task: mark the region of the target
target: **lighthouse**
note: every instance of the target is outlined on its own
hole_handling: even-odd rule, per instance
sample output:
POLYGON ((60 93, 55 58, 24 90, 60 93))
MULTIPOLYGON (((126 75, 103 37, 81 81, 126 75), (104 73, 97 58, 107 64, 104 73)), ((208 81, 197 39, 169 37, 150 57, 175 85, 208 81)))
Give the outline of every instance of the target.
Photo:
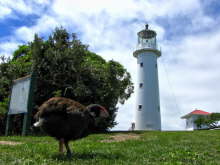
POLYGON ((161 130, 161 124, 160 107, 159 94, 158 71, 157 58, 161 56, 161 52, 162 51, 158 50, 156 36, 157 35, 155 31, 148 28, 147 24, 144 29, 137 33, 138 37, 138 41, 136 49, 133 53, 134 57, 136 57, 137 61, 137 77, 136 92, 137 99, 136 97, 135 118, 135 130, 161 130))

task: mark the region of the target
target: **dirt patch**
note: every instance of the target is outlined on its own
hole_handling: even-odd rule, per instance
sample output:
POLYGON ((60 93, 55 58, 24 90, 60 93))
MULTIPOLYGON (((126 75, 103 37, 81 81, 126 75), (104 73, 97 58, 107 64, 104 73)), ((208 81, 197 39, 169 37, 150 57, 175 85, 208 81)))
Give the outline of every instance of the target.
POLYGON ((102 140, 100 141, 104 143, 119 142, 129 140, 135 140, 140 138, 140 135, 134 134, 119 134, 111 136, 110 135, 109 139, 102 140))
POLYGON ((19 142, 9 141, 0 141, 0 145, 11 145, 11 146, 23 144, 24 143, 19 142))

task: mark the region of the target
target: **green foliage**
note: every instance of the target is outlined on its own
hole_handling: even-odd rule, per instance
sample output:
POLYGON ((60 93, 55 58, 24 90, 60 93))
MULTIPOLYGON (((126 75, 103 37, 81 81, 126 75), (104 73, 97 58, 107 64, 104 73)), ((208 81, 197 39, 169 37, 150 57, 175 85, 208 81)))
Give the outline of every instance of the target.
POLYGON ((20 45, 18 49, 14 51, 16 52, 13 53, 13 60, 20 59, 22 58, 19 58, 23 56, 25 59, 29 59, 31 54, 30 53, 30 49, 28 45, 20 45))
POLYGON ((3 98, 5 99, 1 102, 0 103, 0 115, 4 115, 7 111, 8 110, 9 98, 3 98))
POLYGON ((36 165, 44 165, 42 164, 51 165, 68 165, 72 164, 83 165, 155 165, 217 165, 220 161, 219 153, 220 143, 220 131, 215 130, 211 131, 205 130, 207 131, 177 132, 173 131, 169 132, 145 131, 147 132, 120 133, 98 134, 91 135, 83 139, 70 143, 74 154, 72 159, 69 159, 64 155, 58 153, 58 142, 50 137, 24 137, 18 136, 4 137, 0 137, 0 141, 10 141, 23 143, 14 146, 8 145, 0 145, 0 164, 15 165, 29 165, 27 164, 36 165), (124 141, 114 141, 112 136, 118 136, 122 139, 128 136, 140 136, 136 139, 131 139, 124 141))
POLYGON ((6 59, 3 55, 0 60, 1 61, 0 68, 0 102, 3 102, 4 98, 6 98, 9 94, 9 86, 11 82, 11 80, 9 78, 11 75, 9 67, 9 59, 6 59))
POLYGON ((197 127, 201 128, 202 126, 203 125, 208 127, 209 128, 214 128, 219 127, 218 122, 219 120, 220 122, 220 113, 212 113, 208 116, 202 116, 198 118, 198 119, 194 121, 197 126, 197 127))
POLYGON ((55 98, 56 97, 61 97, 62 95, 62 91, 60 90, 55 91, 53 93, 55 98))
POLYGON ((6 123, 5 122, 6 117, 6 113, 8 109, 9 98, 4 98, 3 101, 0 102, 0 135, 3 135, 5 130, 6 123))
MULTIPOLYGON (((77 38, 75 34, 68 34, 66 30, 62 28, 56 28, 54 32, 50 35, 48 39, 44 40, 37 35, 35 35, 34 41, 26 45, 19 46, 19 47, 14 53, 12 59, 9 60, 0 64, 0 85, 4 85, 0 90, 0 100, 8 97, 12 80, 29 74, 33 71, 37 74, 37 86, 35 92, 35 104, 38 106, 48 99, 55 96, 61 96, 73 99, 85 105, 96 103, 104 106, 109 110, 110 116, 107 122, 103 122, 97 130, 105 130, 112 127, 117 123, 114 121, 117 110, 116 104, 119 102, 123 104, 130 96, 133 92, 133 85, 131 81, 131 76, 121 64, 115 61, 106 61, 100 56, 88 50, 88 46, 83 44, 77 38)), ((36 113, 36 108, 33 113, 36 113)))
POLYGON ((220 121, 220 113, 211 113, 210 118, 215 121, 220 121))

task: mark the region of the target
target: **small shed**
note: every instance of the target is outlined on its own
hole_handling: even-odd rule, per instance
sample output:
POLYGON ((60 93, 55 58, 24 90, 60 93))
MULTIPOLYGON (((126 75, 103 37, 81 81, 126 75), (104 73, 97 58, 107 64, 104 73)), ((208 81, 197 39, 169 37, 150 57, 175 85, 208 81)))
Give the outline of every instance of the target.
MULTIPOLYGON (((194 122, 195 120, 202 116, 207 116, 211 114, 212 113, 206 112, 202 110, 195 109, 195 110, 181 117, 181 119, 186 119, 186 130, 195 130, 199 129, 195 123, 194 122)), ((207 126, 202 125, 200 129, 208 128, 207 127, 207 126)))

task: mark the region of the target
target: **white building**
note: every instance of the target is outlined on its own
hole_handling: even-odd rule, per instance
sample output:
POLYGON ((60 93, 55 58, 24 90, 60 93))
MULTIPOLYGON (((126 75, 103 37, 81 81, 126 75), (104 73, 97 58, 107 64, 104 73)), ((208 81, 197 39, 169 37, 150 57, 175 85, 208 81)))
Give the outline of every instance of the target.
POLYGON ((137 94, 135 112, 135 130, 161 130, 161 122, 160 109, 158 79, 157 58, 161 56, 161 52, 157 47, 156 32, 152 30, 148 29, 148 25, 146 25, 146 29, 142 30, 143 31, 138 32, 138 42, 137 47, 133 54, 137 59, 137 73, 138 78, 136 86, 137 88, 137 94))
POLYGON ((182 119, 186 119, 186 130, 194 130, 207 128, 207 126, 202 125, 201 128, 198 128, 196 124, 194 122, 195 120, 202 116, 206 116, 211 114, 211 113, 203 111, 204 110, 197 110, 197 109, 193 111, 188 114, 181 117, 182 119))

